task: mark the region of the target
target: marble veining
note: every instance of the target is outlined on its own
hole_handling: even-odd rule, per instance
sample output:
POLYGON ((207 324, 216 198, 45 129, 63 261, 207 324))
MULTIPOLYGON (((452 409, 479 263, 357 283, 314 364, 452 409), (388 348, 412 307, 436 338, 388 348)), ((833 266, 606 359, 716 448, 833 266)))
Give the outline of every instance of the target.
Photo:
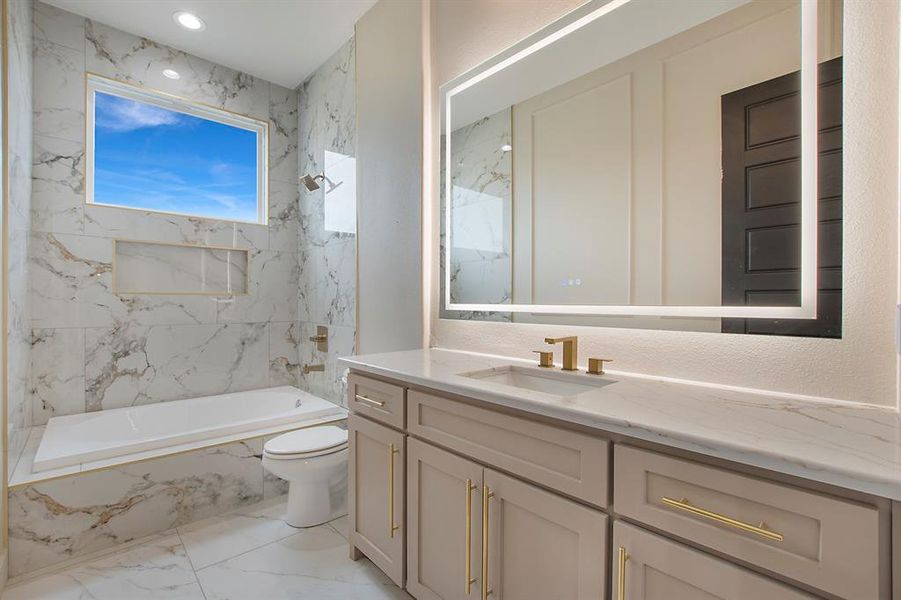
POLYGON ((137 294, 167 292, 176 294, 183 293, 204 293, 241 294, 247 291, 246 285, 249 257, 247 251, 235 251, 216 248, 196 247, 138 242, 119 241, 115 247, 115 278, 116 288, 119 293, 130 291, 137 294))
POLYGON ((297 385, 301 371, 299 350, 303 342, 300 322, 271 323, 269 333, 269 386, 290 385, 297 385))
POLYGON ((82 233, 84 229, 84 201, 85 153, 83 141, 72 141, 56 137, 35 136, 32 172, 33 198, 33 209, 31 219, 32 232, 82 233))
POLYGON ((261 119, 269 119, 269 83, 249 75, 224 67, 160 44, 148 39, 135 36, 94 21, 87 20, 85 27, 87 71, 145 87, 163 91, 261 119), (183 76, 177 80, 168 79, 162 74, 163 68, 174 68, 183 76))
POLYGON ((30 600, 36 598, 51 598, 61 600, 79 600, 83 599, 116 600, 126 598, 130 600, 164 598, 171 600, 203 600, 204 597, 188 556, 177 534, 171 532, 166 535, 157 536, 123 552, 104 556, 84 565, 79 565, 60 573, 54 573, 6 590, 3 596, 11 600, 30 600))
MULTIPOLYGON (((56 137, 83 143, 84 137, 85 101, 84 84, 85 57, 83 48, 75 49, 57 44, 52 39, 36 36, 33 50, 34 62, 34 130, 37 135, 56 137)), ((34 21, 39 21, 37 13, 34 21)))
POLYGON ((64 329, 32 329, 30 377, 31 409, 33 425, 44 425, 51 417, 84 412, 85 406, 84 335, 85 330, 76 328, 64 329))
POLYGON ((269 109, 269 166, 271 179, 296 184, 297 180, 298 156, 298 107, 297 92, 272 84, 270 88, 269 109))
MULTIPOLYGON (((22 166, 34 191, 27 191, 34 209, 22 206, 23 227, 16 243, 28 248, 17 265, 21 278, 23 326, 23 375, 31 364, 32 374, 20 379, 28 400, 18 405, 23 426, 30 417, 38 425, 57 415, 268 386, 270 380, 296 385, 299 368, 297 292, 300 274, 300 216, 298 183, 299 96, 296 92, 40 2, 16 2, 15 6, 35 6, 25 22, 34 24, 34 45, 23 41, 21 59, 35 62, 34 105, 22 113, 32 113, 36 134, 22 132, 29 151, 22 166), (84 78, 87 71, 245 114, 269 122, 269 199, 268 224, 239 223, 85 203, 84 78), (113 239, 234 247, 250 251, 249 293, 241 297, 214 297, 177 294, 115 293, 113 287, 113 239), (177 82, 161 76, 162 66, 175 68, 182 76, 177 82)), ((138 282, 159 281, 166 260, 159 259, 160 270, 143 268, 138 282)), ((132 268, 126 256, 119 256, 119 272, 132 268)), ((179 283, 193 279, 190 273, 181 268, 179 283)))
POLYGON ((302 373, 301 368, 296 371, 299 386, 317 395, 343 405, 346 385, 345 369, 337 364, 337 357, 353 353, 355 342, 356 280, 356 237, 352 219, 326 219, 328 210, 352 210, 354 198, 349 190, 355 189, 356 120, 354 79, 355 44, 352 38, 328 60, 300 87, 298 95, 299 174, 316 174, 325 170, 328 179, 318 190, 311 192, 300 185, 298 243, 299 279, 296 300, 300 334, 298 364, 325 364, 325 372, 302 373), (315 333, 317 324, 329 327, 329 351, 322 353, 306 340, 315 333))
POLYGON ((5 88, 9 118, 6 126, 6 173, 2 174, 8 184, 8 202, 3 217, 8 235, 6 251, 7 342, 6 355, 2 358, 7 361, 7 426, 9 459, 14 462, 23 449, 31 421, 28 398, 28 378, 31 306, 28 291, 30 265, 28 258, 30 241, 29 234, 32 199, 33 125, 30 116, 34 102, 33 89, 33 36, 32 17, 33 7, 31 2, 10 2, 5 5, 8 37, 4 40, 7 58, 5 88))
POLYGON ((266 387, 269 379, 269 358, 268 325, 264 323, 252 324, 145 326, 123 325, 110 328, 88 328, 85 333, 85 409, 91 411, 266 387))
POLYGON ((266 251, 254 251, 250 257, 250 287, 247 295, 237 296, 231 301, 218 304, 218 323, 234 323, 282 322, 295 320, 297 316, 297 305, 294 300, 299 278, 298 256, 295 252, 266 251))
MULTIPOLYGON (((454 303, 484 303, 499 304, 512 302, 513 269, 512 260, 512 151, 505 151, 503 147, 512 143, 512 109, 508 108, 459 128, 451 133, 451 193, 453 248, 450 254, 450 298, 454 303)), ((512 313, 494 312, 449 311, 444 308, 446 239, 446 222, 442 217, 439 242, 441 295, 442 294, 440 317, 471 320, 512 321, 512 313)), ((447 173, 442 153, 441 174, 441 215, 447 208, 445 180, 447 173)))
POLYGON ((262 469, 258 457, 263 443, 258 439, 226 445, 18 487, 10 490, 10 574, 14 576, 78 556, 166 530, 172 527, 218 514, 262 499, 262 469))
POLYGON ((460 376, 459 373, 507 365, 535 366, 531 361, 440 349, 429 349, 351 357, 340 360, 347 367, 554 418, 619 434, 901 501, 901 419, 897 411, 880 407, 744 391, 610 372, 605 377, 615 382, 590 392, 565 398, 460 376))
POLYGON ((105 550, 39 575, 14 580, 3 594, 12 600, 51 598, 58 600, 116 600, 228 598, 234 600, 257 598, 291 598, 297 600, 319 600, 330 599, 381 600, 410 598, 367 560, 350 561, 346 549, 347 516, 310 529, 296 530, 284 521, 284 497, 251 505, 139 540, 118 551, 105 550))

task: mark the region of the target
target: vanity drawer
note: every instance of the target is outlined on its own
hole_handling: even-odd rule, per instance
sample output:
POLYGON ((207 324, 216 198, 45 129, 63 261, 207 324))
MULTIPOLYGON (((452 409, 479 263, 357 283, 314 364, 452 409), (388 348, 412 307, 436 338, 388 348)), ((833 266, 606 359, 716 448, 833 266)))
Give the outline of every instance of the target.
POLYGON ((878 598, 880 593, 880 549, 879 514, 876 508, 784 485, 776 484, 733 472, 618 444, 614 452, 614 507, 618 513, 714 550, 844 598, 863 599, 878 598))
POLYGON ((408 396, 409 423, 408 430, 412 434, 473 458, 486 465, 494 466, 526 479, 600 507, 606 507, 608 503, 609 473, 609 441, 595 437, 495 411, 482 408, 410 389, 408 396))
POLYGON ((400 386, 352 373, 348 375, 347 404, 350 411, 403 430, 405 424, 405 389, 400 386))

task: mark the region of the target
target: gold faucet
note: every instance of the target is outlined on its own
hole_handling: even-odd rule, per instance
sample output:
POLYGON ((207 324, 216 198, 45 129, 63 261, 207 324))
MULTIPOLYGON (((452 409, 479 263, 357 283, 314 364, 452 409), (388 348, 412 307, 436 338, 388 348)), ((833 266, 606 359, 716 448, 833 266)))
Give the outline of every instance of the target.
POLYGON ((577 366, 578 360, 578 352, 577 348, 578 338, 575 336, 564 336, 566 337, 549 338, 545 338, 545 343, 552 344, 563 343, 563 363, 562 370, 573 371, 578 370, 577 366))

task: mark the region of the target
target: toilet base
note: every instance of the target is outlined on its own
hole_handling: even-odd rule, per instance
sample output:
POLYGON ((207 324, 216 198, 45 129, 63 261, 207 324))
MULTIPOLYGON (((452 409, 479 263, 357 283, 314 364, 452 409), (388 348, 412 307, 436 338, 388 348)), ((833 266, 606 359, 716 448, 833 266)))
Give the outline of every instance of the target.
POLYGON ((286 510, 285 521, 294 528, 308 528, 323 524, 346 515, 347 511, 346 494, 336 494, 330 491, 329 487, 323 485, 315 486, 308 486, 291 483, 289 489, 286 510))

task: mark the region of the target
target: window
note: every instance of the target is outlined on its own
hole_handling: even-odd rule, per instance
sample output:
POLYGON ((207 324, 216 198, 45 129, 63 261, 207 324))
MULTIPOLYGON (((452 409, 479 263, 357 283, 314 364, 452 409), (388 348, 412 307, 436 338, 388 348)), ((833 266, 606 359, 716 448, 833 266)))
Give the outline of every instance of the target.
POLYGON ((267 219, 267 123, 151 90, 147 90, 94 75, 88 75, 87 168, 87 203, 217 219, 265 224, 267 219))

